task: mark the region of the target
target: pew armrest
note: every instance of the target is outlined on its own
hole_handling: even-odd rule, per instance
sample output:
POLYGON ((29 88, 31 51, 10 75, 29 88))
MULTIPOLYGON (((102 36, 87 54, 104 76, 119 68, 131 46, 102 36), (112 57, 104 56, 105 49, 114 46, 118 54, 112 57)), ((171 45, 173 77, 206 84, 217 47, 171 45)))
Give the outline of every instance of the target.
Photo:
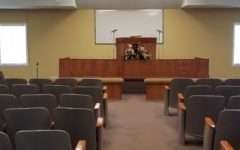
POLYGON ((179 102, 183 102, 184 101, 184 97, 182 93, 178 93, 177 96, 178 94, 178 100, 179 102))
POLYGON ((221 150, 234 150, 234 149, 230 144, 229 142, 225 140, 221 140, 220 142, 221 148, 221 150))
POLYGON ((100 109, 100 103, 96 103, 94 107, 94 111, 96 111, 100 109))
POLYGON ((179 119, 179 140, 180 144, 184 145, 185 143, 185 128, 186 124, 185 126, 186 122, 186 112, 187 108, 183 102, 179 102, 179 111, 178 115, 179 119))
POLYGON ((170 90, 170 87, 167 85, 165 85, 164 88, 166 90, 170 90))
POLYGON ((204 131, 203 146, 203 150, 212 150, 213 148, 214 141, 215 131, 215 124, 211 118, 207 117, 205 117, 205 124, 204 131))
POLYGON ((104 123, 104 121, 102 117, 98 117, 97 119, 96 126, 98 128, 102 128, 104 123))
POLYGON ((84 140, 79 140, 75 149, 76 150, 86 150, 86 141, 84 140))
POLYGON ((109 94, 105 93, 103 95, 103 100, 107 100, 108 99, 108 95, 109 94))

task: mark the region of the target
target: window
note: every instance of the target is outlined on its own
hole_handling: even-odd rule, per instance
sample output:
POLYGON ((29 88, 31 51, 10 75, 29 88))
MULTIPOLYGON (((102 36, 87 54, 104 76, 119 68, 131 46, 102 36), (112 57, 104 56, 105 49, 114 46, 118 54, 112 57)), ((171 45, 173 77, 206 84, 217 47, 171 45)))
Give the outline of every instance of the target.
POLYGON ((27 37, 26 24, 0 24, 0 65, 27 65, 27 37))
POLYGON ((233 65, 240 65, 240 41, 239 43, 240 39, 240 23, 235 23, 234 28, 234 45, 233 60, 233 65))

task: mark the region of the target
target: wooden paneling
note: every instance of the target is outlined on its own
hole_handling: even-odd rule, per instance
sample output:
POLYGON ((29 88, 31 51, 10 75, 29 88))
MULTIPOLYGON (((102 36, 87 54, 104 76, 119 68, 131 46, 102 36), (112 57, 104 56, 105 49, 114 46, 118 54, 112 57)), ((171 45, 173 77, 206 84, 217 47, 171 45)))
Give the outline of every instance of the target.
POLYGON ((163 100, 165 95, 165 92, 164 85, 158 84, 157 83, 155 84, 151 83, 153 84, 146 84, 146 99, 149 100, 163 100))
POLYGON ((121 76, 121 71, 122 67, 121 65, 121 61, 106 59, 60 59, 59 64, 59 76, 61 77, 72 76, 70 77, 93 76, 112 77, 117 77, 121 76))
POLYGON ((147 51, 148 49, 148 53, 152 55, 152 59, 156 59, 156 38, 116 38, 116 54, 117 59, 123 59, 123 57, 122 57, 124 53, 128 46, 128 44, 132 44, 137 43, 141 46, 145 48, 147 51))
POLYGON ((107 90, 106 91, 108 94, 108 98, 112 100, 119 100, 121 99, 122 89, 122 84, 118 83, 104 83, 106 84, 103 84, 107 86, 107 90))
POLYGON ((151 60, 147 61, 141 60, 127 60, 127 61, 111 59, 72 59, 66 58, 68 59, 59 59, 59 77, 65 77, 69 76, 73 77, 90 76, 112 77, 135 78, 140 78, 142 79, 148 77, 193 77, 197 78, 204 77, 208 77, 209 67, 209 59, 173 59, 151 60))

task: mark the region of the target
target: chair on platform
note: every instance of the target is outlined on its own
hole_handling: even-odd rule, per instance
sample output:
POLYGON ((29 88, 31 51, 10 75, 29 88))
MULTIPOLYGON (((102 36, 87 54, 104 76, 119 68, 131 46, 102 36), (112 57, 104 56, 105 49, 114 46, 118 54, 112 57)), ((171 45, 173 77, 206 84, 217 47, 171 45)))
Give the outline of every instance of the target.
POLYGON ((12 148, 9 138, 7 134, 3 132, 0 132, 0 150, 12 150, 12 148))
MULTIPOLYGON (((15 137, 16 141, 16 150, 73 150, 72 147, 75 147, 71 145, 71 140, 68 133, 66 131, 60 130, 22 130, 24 131, 19 131, 17 132, 15 137)), ((85 142, 83 141, 79 141, 77 147, 76 145, 76 150, 86 150, 84 149, 85 145, 85 142)))
POLYGON ((3 111, 8 108, 18 108, 20 107, 18 99, 13 95, 9 94, 0 94, 0 130, 3 131, 5 127, 3 117, 3 111))
POLYGON ((101 132, 103 123, 103 120, 99 118, 97 122, 96 121, 95 116, 93 111, 89 109, 77 108, 65 108, 57 107, 59 108, 55 108, 53 113, 53 117, 55 128, 56 129, 60 130, 64 130, 70 134, 71 140, 72 145, 76 145, 79 139, 85 140, 86 142, 86 149, 89 150, 101 150, 102 144, 101 132))
POLYGON ((206 116, 210 117, 215 121, 216 121, 219 113, 224 109, 225 103, 225 99, 223 96, 209 95, 195 95, 188 97, 187 104, 186 106, 183 102, 179 102, 179 140, 181 144, 185 144, 186 139, 184 135, 190 135, 196 137, 203 138, 204 128, 204 119, 206 116))
POLYGON ((14 141, 15 134, 17 131, 24 130, 35 130, 46 129, 50 129, 51 126, 50 123, 49 113, 47 109, 45 108, 7 108, 9 109, 5 109, 3 115, 4 115, 4 119, 6 126, 6 133, 8 134, 13 147, 14 149, 15 147, 15 139, 14 141))
POLYGON ((61 94, 69 94, 73 92, 71 87, 66 85, 44 85, 43 88, 43 93, 48 94, 52 94, 56 97, 57 103, 58 106, 59 104, 59 99, 61 94))
POLYGON ((53 84, 53 81, 49 79, 43 78, 33 78, 29 80, 29 84, 34 84, 39 86, 40 92, 42 92, 43 85, 48 84, 49 85, 53 84))
POLYGON ((28 84, 27 80, 22 78, 6 78, 5 81, 6 85, 10 88, 8 89, 11 89, 13 84, 28 84))
POLYGON ((15 95, 18 99, 21 95, 26 94, 39 94, 40 92, 39 87, 36 85, 30 84, 32 85, 24 84, 13 84, 11 90, 13 95, 15 95))
POLYGON ((239 148, 240 146, 240 127, 239 129, 240 123, 240 110, 234 109, 230 109, 221 112, 218 117, 217 122, 214 122, 211 118, 207 117, 205 119, 204 139, 203 148, 205 150, 219 150, 220 148, 220 141, 222 140, 226 140, 230 142, 233 147, 239 148))
POLYGON ((193 84, 193 80, 188 78, 178 78, 171 80, 171 81, 169 86, 165 86, 166 93, 165 94, 164 112, 165 115, 169 115, 169 107, 172 108, 173 108, 177 109, 178 107, 178 95, 176 94, 180 93, 184 93, 183 92, 185 88, 186 87, 193 84))
POLYGON ((240 78, 228 78, 230 79, 226 79, 223 83, 223 85, 231 85, 240 86, 240 78))
POLYGON ((58 85, 66 85, 72 87, 70 88, 74 88, 74 87, 78 85, 76 84, 78 84, 76 79, 72 78, 59 78, 55 80, 55 84, 58 85))
POLYGON ((196 80, 195 83, 197 85, 210 85, 212 88, 213 91, 217 86, 219 86, 223 84, 222 80, 215 78, 200 78, 196 80))

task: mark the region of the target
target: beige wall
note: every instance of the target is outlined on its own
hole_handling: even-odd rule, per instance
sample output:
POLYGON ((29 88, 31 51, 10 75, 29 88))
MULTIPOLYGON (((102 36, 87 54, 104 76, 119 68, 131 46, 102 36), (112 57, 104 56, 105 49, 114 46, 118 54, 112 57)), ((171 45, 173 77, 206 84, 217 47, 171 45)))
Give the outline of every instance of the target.
MULTIPOLYGON (((39 76, 42 77, 50 78, 54 76, 58 76, 58 59, 63 57, 78 58, 93 58, 112 59, 112 45, 95 45, 94 10, 23 10, 21 11, 0 11, 0 22, 27 22, 28 30, 29 66, 23 67, 0 67, 0 70, 3 70, 6 77, 17 77, 30 78, 36 76, 36 68, 35 64, 39 61, 39 76)), ((166 9, 164 12, 164 45, 158 45, 160 48, 160 52, 159 57, 167 59, 182 58, 193 58, 195 57, 210 58, 210 76, 215 77, 238 77, 240 74, 240 69, 236 67, 232 67, 232 39, 233 35, 232 31, 234 22, 240 21, 240 10, 228 9, 214 9, 210 10, 206 9, 189 10, 173 9, 166 9)))
POLYGON ((240 77, 240 67, 232 67, 233 31, 233 26, 234 22, 240 21, 240 10, 234 9, 194 9, 186 10, 166 10, 164 18, 165 18, 164 29, 165 27, 164 53, 163 58, 191 58, 196 57, 209 58, 210 62, 210 76, 215 77, 240 77))

